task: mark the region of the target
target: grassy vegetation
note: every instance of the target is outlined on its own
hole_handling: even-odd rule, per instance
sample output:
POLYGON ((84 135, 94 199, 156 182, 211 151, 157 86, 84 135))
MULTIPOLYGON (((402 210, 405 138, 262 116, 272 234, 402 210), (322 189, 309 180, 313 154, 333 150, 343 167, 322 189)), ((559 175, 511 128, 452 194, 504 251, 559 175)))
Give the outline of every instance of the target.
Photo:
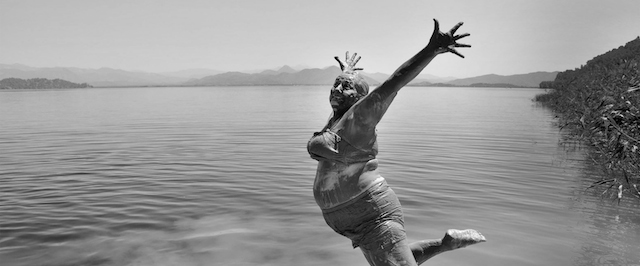
POLYGON ((605 187, 603 194, 607 194, 619 201, 622 197, 629 196, 640 198, 640 42, 640 37, 623 46, 596 57, 579 68, 559 73, 554 82, 543 82, 539 87, 552 88, 550 92, 536 96, 536 100, 549 107, 558 115, 561 129, 568 131, 571 137, 584 143, 591 147, 589 155, 594 162, 602 167, 605 178, 594 183, 592 187, 596 188, 605 187))

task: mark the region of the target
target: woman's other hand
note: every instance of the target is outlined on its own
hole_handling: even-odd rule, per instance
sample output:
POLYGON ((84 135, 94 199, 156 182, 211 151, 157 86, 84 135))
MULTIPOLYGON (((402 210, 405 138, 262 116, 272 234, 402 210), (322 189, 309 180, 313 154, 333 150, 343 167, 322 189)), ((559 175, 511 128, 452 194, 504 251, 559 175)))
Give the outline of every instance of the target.
POLYGON ((439 30, 439 22, 434 18, 434 30, 429 43, 429 46, 433 46, 437 54, 445 53, 450 52, 455 54, 463 58, 465 57, 454 48, 463 47, 471 47, 471 45, 457 43, 457 40, 471 35, 467 33, 460 35, 455 35, 455 33, 464 23, 460 22, 456 25, 448 32, 444 33, 439 30))

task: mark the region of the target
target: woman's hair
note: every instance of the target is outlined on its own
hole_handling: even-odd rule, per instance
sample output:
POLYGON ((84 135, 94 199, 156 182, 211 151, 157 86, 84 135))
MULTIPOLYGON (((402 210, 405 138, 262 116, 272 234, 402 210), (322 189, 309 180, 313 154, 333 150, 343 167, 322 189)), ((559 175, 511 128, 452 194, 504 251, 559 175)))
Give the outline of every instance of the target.
POLYGON ((336 78, 334 84, 334 88, 341 84, 343 88, 354 88, 358 93, 358 98, 362 97, 367 95, 369 91, 369 87, 365 79, 360 76, 357 72, 352 72, 348 73, 342 73, 336 78))

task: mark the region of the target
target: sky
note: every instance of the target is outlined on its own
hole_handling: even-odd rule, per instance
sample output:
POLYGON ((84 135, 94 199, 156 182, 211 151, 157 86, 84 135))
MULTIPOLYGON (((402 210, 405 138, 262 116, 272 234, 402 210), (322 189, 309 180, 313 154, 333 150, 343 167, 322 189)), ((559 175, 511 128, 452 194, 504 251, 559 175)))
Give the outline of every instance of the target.
POLYGON ((544 71, 561 71, 578 67, 593 57, 623 45, 640 35, 640 0, 463 0, 459 1, 403 0, 390 1, 338 0, 309 1, 305 0, 89 0, 0 0, 0 64, 22 64, 34 67, 74 67, 95 69, 105 67, 132 71, 163 72, 202 68, 224 71, 244 71, 277 68, 284 65, 319 68, 335 65, 334 56, 344 57, 345 51, 357 52, 362 58, 358 65, 368 72, 390 73, 425 46, 433 30, 433 18, 438 19, 442 31, 446 32, 458 22, 465 22, 458 32, 472 34, 458 42, 472 45, 472 48, 458 48, 464 59, 451 54, 443 54, 436 57, 423 73, 437 76, 462 78, 489 74, 510 75, 544 71))

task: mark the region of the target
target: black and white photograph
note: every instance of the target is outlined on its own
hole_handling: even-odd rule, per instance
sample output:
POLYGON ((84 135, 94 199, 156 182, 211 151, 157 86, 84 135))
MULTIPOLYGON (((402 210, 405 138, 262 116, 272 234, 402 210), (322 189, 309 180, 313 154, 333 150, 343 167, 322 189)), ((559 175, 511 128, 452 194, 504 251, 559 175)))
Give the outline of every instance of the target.
POLYGON ((475 266, 640 266, 640 0, 553 0, 355 1, 233 0, 0 0, 0 266, 391 266, 444 265, 475 266))

